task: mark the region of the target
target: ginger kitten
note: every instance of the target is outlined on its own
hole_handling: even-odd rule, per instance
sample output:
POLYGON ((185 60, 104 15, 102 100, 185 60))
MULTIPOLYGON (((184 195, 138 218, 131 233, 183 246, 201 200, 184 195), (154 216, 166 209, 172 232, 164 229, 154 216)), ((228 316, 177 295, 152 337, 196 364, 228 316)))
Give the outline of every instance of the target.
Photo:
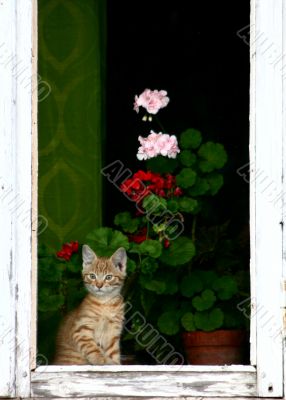
POLYGON ((89 292, 79 306, 68 314, 63 321, 58 333, 56 345, 56 352, 54 364, 63 365, 81 365, 90 364, 94 365, 111 364, 120 364, 120 336, 122 331, 124 318, 124 306, 123 299, 120 293, 126 274, 126 270, 127 256, 124 248, 119 248, 109 259, 97 257, 93 250, 85 244, 82 249, 83 263, 82 275, 85 286, 89 292))

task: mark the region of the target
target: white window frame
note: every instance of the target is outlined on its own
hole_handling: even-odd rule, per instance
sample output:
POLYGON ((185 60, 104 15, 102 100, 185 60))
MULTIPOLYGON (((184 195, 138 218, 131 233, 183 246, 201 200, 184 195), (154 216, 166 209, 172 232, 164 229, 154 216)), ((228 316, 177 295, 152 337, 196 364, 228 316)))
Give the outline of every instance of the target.
MULTIPOLYGON (((145 397, 179 397, 183 396, 218 397, 283 397, 284 330, 283 321, 285 310, 285 257, 286 251, 283 227, 286 195, 286 188, 283 178, 286 172, 285 146, 286 88, 278 61, 274 63, 270 58, 286 55, 286 0, 251 0, 250 48, 251 64, 250 113, 250 171, 251 271, 252 307, 251 328, 251 366, 181 366, 72 366, 67 367, 51 366, 36 367, 36 291, 37 263, 36 259, 37 175, 37 43, 37 0, 5 0, 0 3, 0 190, 0 252, 1 256, 0 303, 0 397, 96 397, 100 396, 145 397)), ((245 174, 240 172, 242 178, 247 179, 245 174)))

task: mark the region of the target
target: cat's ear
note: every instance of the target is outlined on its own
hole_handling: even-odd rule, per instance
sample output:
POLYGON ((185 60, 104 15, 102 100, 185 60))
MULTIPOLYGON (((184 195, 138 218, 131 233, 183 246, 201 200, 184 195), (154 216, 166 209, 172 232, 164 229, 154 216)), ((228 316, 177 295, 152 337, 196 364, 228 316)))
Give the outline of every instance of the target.
POLYGON ((121 247, 112 255, 111 260, 116 268, 117 268, 123 273, 127 272, 126 271, 127 257, 126 250, 122 247, 121 247))
POLYGON ((87 245, 83 245, 82 249, 83 267, 87 266, 93 263, 97 258, 97 257, 93 250, 87 245))

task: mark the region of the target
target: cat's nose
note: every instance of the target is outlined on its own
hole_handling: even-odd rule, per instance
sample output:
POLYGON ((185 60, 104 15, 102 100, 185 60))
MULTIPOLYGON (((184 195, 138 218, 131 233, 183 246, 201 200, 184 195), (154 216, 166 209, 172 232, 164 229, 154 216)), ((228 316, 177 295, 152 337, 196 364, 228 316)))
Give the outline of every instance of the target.
POLYGON ((98 289, 99 287, 99 289, 103 287, 103 283, 101 282, 97 282, 96 285, 98 289))

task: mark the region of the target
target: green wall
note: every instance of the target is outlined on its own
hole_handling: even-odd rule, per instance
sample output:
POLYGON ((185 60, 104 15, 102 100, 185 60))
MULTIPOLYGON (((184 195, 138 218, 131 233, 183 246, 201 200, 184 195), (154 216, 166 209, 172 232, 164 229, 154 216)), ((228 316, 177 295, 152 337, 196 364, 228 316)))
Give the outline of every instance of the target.
POLYGON ((105 120, 104 98, 105 88, 105 63, 106 7, 105 0, 39 0, 39 81, 45 81, 50 85, 51 93, 47 98, 39 99, 39 214, 48 219, 48 227, 39 237, 39 243, 59 250, 63 242, 74 240, 82 242, 89 231, 101 224, 102 206, 102 186, 100 170, 102 162, 102 146, 104 142, 105 120))

